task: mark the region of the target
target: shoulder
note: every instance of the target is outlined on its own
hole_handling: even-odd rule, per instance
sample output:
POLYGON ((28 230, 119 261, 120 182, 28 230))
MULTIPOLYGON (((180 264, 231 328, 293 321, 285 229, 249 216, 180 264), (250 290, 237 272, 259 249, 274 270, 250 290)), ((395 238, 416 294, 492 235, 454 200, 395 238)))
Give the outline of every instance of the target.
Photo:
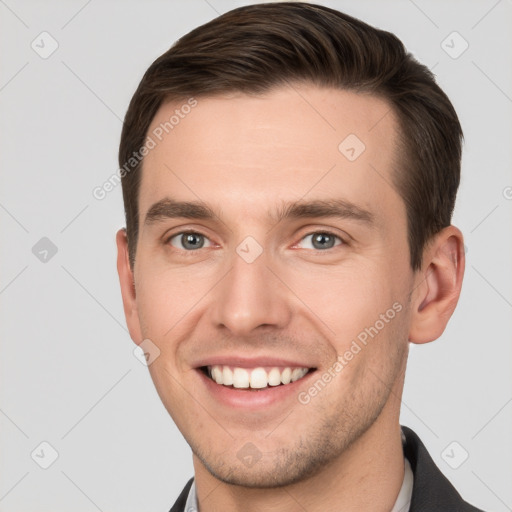
POLYGON ((170 512, 183 512, 185 511, 185 507, 190 489, 193 481, 192 477, 187 483, 176 501, 170 510, 170 512))
POLYGON ((415 432, 408 427, 402 426, 402 430, 405 436, 404 453, 410 463, 414 478, 410 512, 425 512, 435 510, 439 512, 484 512, 464 501, 455 488, 438 468, 429 454, 425 446, 415 432))

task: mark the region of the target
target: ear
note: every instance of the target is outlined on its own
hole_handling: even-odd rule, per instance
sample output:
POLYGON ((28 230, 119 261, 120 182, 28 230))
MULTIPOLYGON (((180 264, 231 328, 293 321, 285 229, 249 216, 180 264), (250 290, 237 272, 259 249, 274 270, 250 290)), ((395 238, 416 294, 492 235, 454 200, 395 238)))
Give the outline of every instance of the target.
POLYGON ((117 268, 119 277, 123 303, 124 311, 131 338, 136 344, 140 344, 143 339, 141 332, 136 300, 136 294, 133 270, 130 265, 126 229, 122 228, 116 233, 116 241, 118 253, 117 258, 117 268))
POLYGON ((440 337, 444 330, 457 304, 461 290, 465 265, 465 256, 463 236, 459 229, 453 226, 448 226, 438 233, 428 245, 424 252, 422 270, 417 272, 412 298, 411 325, 409 335, 409 341, 419 344, 430 342, 440 337))

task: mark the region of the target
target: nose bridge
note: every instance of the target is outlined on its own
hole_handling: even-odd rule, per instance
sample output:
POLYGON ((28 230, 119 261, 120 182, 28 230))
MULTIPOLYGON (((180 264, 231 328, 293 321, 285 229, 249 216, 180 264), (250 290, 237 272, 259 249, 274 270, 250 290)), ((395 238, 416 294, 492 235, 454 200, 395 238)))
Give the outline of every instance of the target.
POLYGON ((217 327, 223 326, 230 330, 233 335, 247 335, 260 326, 272 326, 282 328, 289 322, 291 311, 285 295, 276 278, 267 266, 271 263, 268 259, 268 255, 263 251, 254 258, 254 247, 250 247, 250 240, 247 245, 241 244, 231 258, 231 269, 219 284, 214 298, 213 313, 213 320, 217 327), (252 251, 251 257, 245 257, 252 251), (243 249, 250 249, 244 253, 243 249))

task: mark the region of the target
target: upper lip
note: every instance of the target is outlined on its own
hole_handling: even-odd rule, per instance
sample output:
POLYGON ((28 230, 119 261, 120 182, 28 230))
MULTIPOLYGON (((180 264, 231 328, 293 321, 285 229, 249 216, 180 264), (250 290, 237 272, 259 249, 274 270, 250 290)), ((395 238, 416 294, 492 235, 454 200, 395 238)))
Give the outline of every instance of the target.
POLYGON ((264 356, 252 357, 228 355, 217 355, 197 360, 191 365, 196 368, 218 365, 226 365, 234 367, 248 368, 265 367, 315 368, 310 363, 306 363, 302 361, 285 358, 281 358, 270 356, 264 356))

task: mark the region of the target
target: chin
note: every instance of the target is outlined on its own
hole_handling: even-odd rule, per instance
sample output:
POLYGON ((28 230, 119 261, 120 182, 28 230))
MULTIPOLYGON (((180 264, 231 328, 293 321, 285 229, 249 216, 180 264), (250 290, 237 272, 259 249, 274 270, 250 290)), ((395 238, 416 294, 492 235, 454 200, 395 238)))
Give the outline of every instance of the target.
POLYGON ((208 471, 217 479, 227 484, 256 489, 267 489, 283 487, 299 482, 311 476, 310 471, 297 471, 298 467, 284 469, 279 465, 268 464, 262 465, 257 469, 254 467, 248 468, 241 464, 226 465, 219 467, 208 465, 203 462, 208 471))
POLYGON ((244 463, 243 448, 226 458, 226 452, 217 454, 209 453, 206 457, 194 450, 195 454, 202 464, 213 477, 227 484, 257 489, 267 489, 283 487, 311 478, 325 468, 328 463, 335 458, 336 453, 332 446, 317 447, 314 451, 311 446, 301 440, 293 449, 281 449, 271 452, 261 453, 255 452, 256 457, 244 463))

